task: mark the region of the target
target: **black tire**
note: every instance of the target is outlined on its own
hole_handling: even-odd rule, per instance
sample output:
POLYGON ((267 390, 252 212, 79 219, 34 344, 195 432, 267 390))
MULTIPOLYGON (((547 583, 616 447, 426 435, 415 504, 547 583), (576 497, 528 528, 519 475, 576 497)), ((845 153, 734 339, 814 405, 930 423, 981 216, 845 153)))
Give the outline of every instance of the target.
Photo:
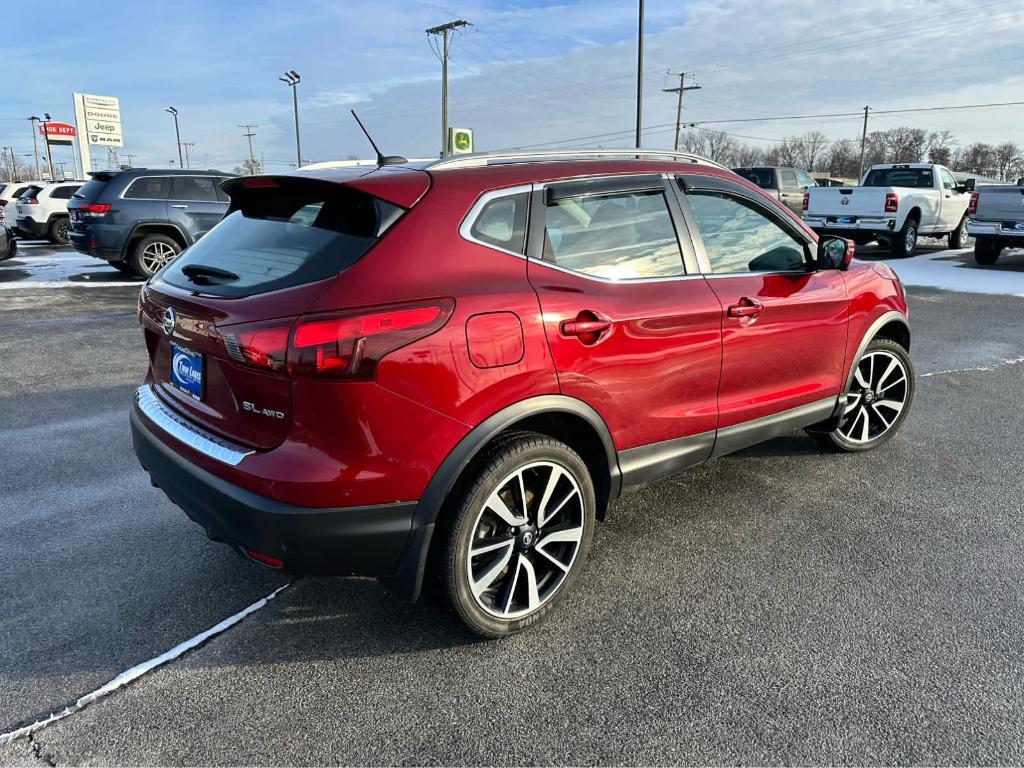
POLYGON ((110 261, 109 264, 116 269, 124 273, 130 274, 134 274, 134 269, 132 265, 125 261, 110 261))
POLYGON ((465 482, 460 483, 449 502, 447 519, 439 531, 441 586, 447 602, 470 630, 483 637, 494 638, 517 633, 543 620, 571 589, 586 561, 593 532, 596 505, 593 482, 585 463, 568 445, 542 434, 523 432, 498 442, 470 467, 465 482), (484 552, 471 558, 470 551, 473 542, 488 541, 484 552), (546 496, 548 520, 540 520, 538 514, 546 496), (520 526, 510 526, 507 514, 526 521, 520 526), (568 534, 572 540, 558 539, 551 543, 552 533, 568 534), (553 556, 563 565, 556 569, 553 556), (503 506, 504 516, 494 511, 503 506))
POLYGON ((53 243, 57 245, 66 245, 70 242, 68 234, 68 227, 69 221, 67 217, 56 217, 50 223, 48 229, 48 239, 53 243))
POLYGON ((861 452, 874 449, 886 443, 899 431, 911 408, 916 390, 916 381, 912 362, 906 349, 890 339, 877 338, 871 341, 856 364, 859 375, 855 375, 845 396, 845 410, 838 427, 830 432, 809 432, 822 446, 843 452, 861 452), (862 363, 875 375, 870 378, 870 400, 861 382, 861 378, 867 378, 871 375, 860 368, 862 363), (902 403, 898 411, 888 404, 881 412, 878 406, 889 401, 902 403), (887 361, 897 360, 899 365, 890 372, 887 361), (883 366, 877 370, 870 367, 879 361, 883 366))
POLYGON ((980 236, 975 239, 974 253, 974 257, 977 264, 987 266, 995 264, 998 259, 1001 252, 1002 248, 994 238, 985 236, 980 236))
POLYGON ((132 271, 137 275, 148 279, 167 263, 179 254, 183 249, 179 243, 170 237, 160 234, 149 234, 137 241, 128 260, 132 271), (168 260, 163 260, 166 255, 168 260))
POLYGON ((916 220, 908 216, 903 227, 897 235, 891 239, 890 248, 891 255, 895 258, 907 258, 913 255, 917 243, 918 235, 917 229, 918 223, 916 220))
POLYGON ((965 247, 968 236, 966 231, 967 219, 966 213, 959 223, 956 229, 949 234, 948 239, 948 247, 951 249, 960 249, 965 247))

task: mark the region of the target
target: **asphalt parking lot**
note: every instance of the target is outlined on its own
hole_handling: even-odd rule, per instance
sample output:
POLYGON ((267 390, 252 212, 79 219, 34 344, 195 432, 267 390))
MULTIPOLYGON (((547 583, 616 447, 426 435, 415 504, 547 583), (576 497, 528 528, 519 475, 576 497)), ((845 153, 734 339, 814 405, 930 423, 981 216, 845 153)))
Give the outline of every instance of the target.
MULTIPOLYGON (((231 629, 110 695, 30 735, 0 745, 0 764, 183 764, 1010 763, 1024 763, 1024 501, 1020 403, 1024 397, 1024 251, 1006 255, 995 268, 975 268, 968 252, 932 250, 894 266, 908 280, 918 400, 901 434, 877 452, 856 456, 826 454, 797 434, 712 462, 618 501, 598 530, 581 583, 552 620, 508 641, 480 642, 428 602, 405 606, 371 580, 297 580, 231 629)), ((216 545, 148 483, 131 450, 126 416, 129 399, 144 371, 145 355, 135 316, 136 281, 71 251, 28 245, 14 261, 0 263, 0 605, 0 735, 41 720, 135 665, 158 656, 289 583, 216 545)), ((868 247, 864 259, 885 256, 868 247)))

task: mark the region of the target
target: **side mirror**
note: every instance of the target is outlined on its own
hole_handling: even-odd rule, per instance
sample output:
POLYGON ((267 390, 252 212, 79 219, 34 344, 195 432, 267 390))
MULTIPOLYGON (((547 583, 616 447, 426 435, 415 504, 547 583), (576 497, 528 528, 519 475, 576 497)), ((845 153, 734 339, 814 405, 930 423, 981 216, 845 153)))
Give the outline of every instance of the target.
POLYGON ((972 190, 966 183, 962 184, 959 184, 954 187, 954 190, 959 193, 965 193, 972 190))
POLYGON ((968 178, 961 185, 964 189, 964 191, 973 191, 976 187, 976 179, 972 178, 968 178))
POLYGON ((844 238, 829 236, 824 236, 819 239, 817 249, 817 265, 819 270, 834 269, 845 271, 849 267, 854 255, 855 245, 853 241, 844 238))

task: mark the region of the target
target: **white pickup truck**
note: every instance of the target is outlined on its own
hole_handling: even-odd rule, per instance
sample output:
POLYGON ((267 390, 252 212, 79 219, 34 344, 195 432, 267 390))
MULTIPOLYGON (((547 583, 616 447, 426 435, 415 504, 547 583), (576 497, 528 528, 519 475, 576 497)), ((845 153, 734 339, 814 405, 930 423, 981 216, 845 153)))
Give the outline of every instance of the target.
POLYGON ((1020 178, 1015 186, 984 186, 977 189, 972 196, 969 209, 968 233, 975 238, 975 260, 980 265, 993 265, 1004 248, 1024 248, 1024 178, 1020 178))
POLYGON ((943 166, 932 164, 880 164, 870 167, 858 187, 821 187, 809 189, 804 198, 804 220, 817 234, 831 234, 851 238, 860 246, 875 240, 889 246, 894 257, 907 257, 913 254, 919 236, 948 239, 949 248, 962 248, 966 238, 967 209, 970 199, 969 188, 956 182, 951 172, 943 166))

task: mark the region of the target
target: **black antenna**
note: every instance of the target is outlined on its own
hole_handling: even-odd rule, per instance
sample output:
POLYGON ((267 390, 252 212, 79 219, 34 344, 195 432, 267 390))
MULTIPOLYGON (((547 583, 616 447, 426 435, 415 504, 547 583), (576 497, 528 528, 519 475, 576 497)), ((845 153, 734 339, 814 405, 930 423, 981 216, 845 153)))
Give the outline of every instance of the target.
POLYGON ((374 141, 354 110, 354 108, 351 113, 376 153, 378 166, 405 164, 409 161, 404 157, 396 155, 383 155, 379 148, 374 141))

